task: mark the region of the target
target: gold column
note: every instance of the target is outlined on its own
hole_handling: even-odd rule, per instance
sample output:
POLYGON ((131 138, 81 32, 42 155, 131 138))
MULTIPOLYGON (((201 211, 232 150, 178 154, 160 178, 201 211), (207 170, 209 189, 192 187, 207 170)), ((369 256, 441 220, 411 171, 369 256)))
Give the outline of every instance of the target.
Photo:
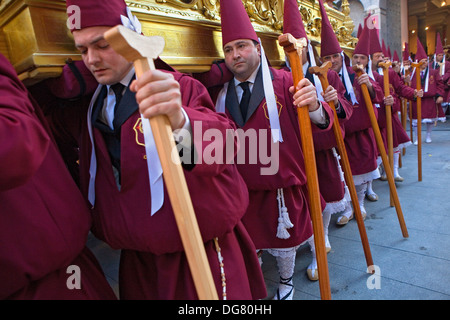
POLYGON ((401 35, 402 49, 403 52, 404 48, 404 44, 409 41, 409 37, 408 32, 409 34, 408 19, 408 1, 406 0, 401 0, 401 27, 401 35))

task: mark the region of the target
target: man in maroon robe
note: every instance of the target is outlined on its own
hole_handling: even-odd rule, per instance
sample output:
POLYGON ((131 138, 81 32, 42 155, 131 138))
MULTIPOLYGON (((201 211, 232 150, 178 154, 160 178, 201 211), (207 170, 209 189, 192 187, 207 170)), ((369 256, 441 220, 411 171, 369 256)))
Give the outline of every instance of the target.
MULTIPOLYGON (((80 51, 84 62, 99 84, 88 105, 56 110, 52 117, 57 121, 60 111, 72 112, 66 131, 78 140, 80 148, 80 187, 92 205, 93 233, 112 247, 121 250, 119 273, 120 299, 194 299, 198 298, 163 179, 157 151, 151 149, 153 136, 146 128, 147 118, 160 114, 167 115, 173 130, 182 129, 186 133, 178 143, 182 144, 184 174, 188 186, 216 288, 221 299, 259 299, 266 297, 266 289, 254 246, 241 221, 248 204, 248 193, 235 165, 222 160, 208 164, 204 161, 190 162, 191 156, 186 157, 184 151, 190 151, 193 158, 203 155, 212 142, 203 140, 207 130, 213 128, 225 138, 227 130, 235 129, 229 119, 215 112, 210 98, 204 86, 189 76, 176 72, 158 59, 156 63, 158 70, 147 72, 129 86, 134 76, 133 66, 110 47, 102 35, 111 27, 123 23, 132 30, 140 33, 140 24, 127 8, 123 0, 105 1, 69 0, 67 6, 77 5, 80 9, 80 26, 72 28, 75 44, 80 51), (117 91, 118 83, 124 85, 117 91)), ((53 93, 66 92, 59 86, 62 82, 52 81, 53 93)), ((216 148, 225 155, 225 142, 216 148)), ((64 74, 59 80, 66 82, 68 74, 64 74)))
MULTIPOLYGON (((366 212, 364 205, 364 199, 366 194, 368 183, 379 177, 377 161, 377 147, 372 127, 367 109, 361 89, 361 84, 366 84, 373 102, 380 103, 383 99, 383 92, 377 83, 368 77, 367 73, 357 78, 351 67, 347 66, 345 54, 341 52, 330 52, 322 58, 325 61, 331 61, 333 69, 341 76, 347 92, 346 97, 353 105, 353 112, 351 117, 345 124, 345 137, 344 139, 355 186, 361 211, 365 218, 366 212)), ((367 70, 369 59, 369 46, 368 29, 366 26, 360 35, 360 39, 354 51, 353 60, 353 65, 360 64, 367 70)), ((349 204, 341 216, 337 219, 337 225, 345 225, 354 217, 353 210, 349 204)), ((374 104, 374 110, 376 116, 378 113, 374 104)))
MULTIPOLYGON (((414 100, 418 96, 423 96, 423 91, 419 92, 404 84, 404 83, 398 74, 393 68, 389 68, 388 71, 390 93, 380 105, 378 116, 378 123, 382 136, 386 152, 388 153, 387 125, 386 120, 386 105, 390 105, 391 109, 393 149, 394 154, 393 163, 393 171, 395 181, 401 182, 405 179, 398 173, 399 165, 400 150, 412 144, 405 130, 402 125, 398 116, 401 106, 400 96, 409 100, 414 100)), ((370 31, 370 52, 372 60, 373 74, 380 87, 384 89, 384 81, 383 74, 384 70, 381 68, 380 63, 385 62, 386 58, 380 45, 377 30, 374 29, 370 31)), ((380 180, 387 180, 379 155, 380 168, 382 168, 381 176, 380 180)))
POLYGON ((442 44, 441 38, 439 33, 437 33, 436 45, 436 49, 434 57, 434 60, 432 65, 433 69, 438 69, 444 83, 444 92, 443 101, 441 104, 442 109, 442 113, 441 117, 445 117, 448 107, 450 100, 450 61, 446 58, 444 50, 442 44))
POLYGON ((312 228, 309 213, 305 170, 296 107, 309 107, 311 118, 316 125, 312 125, 313 131, 322 130, 330 130, 333 119, 332 111, 326 103, 319 103, 315 88, 306 78, 296 84, 298 91, 294 95, 292 74, 284 70, 279 70, 269 67, 261 45, 241 1, 221 0, 221 9, 222 39, 225 58, 225 65, 220 66, 226 77, 213 78, 218 66, 213 66, 212 71, 200 77, 204 80, 213 79, 208 83, 217 111, 226 113, 236 124, 239 131, 246 135, 256 131, 256 140, 241 146, 241 151, 246 157, 246 161, 238 163, 238 168, 246 183, 250 194, 250 203, 243 220, 257 249, 266 250, 276 258, 281 281, 273 299, 291 300, 294 294, 292 277, 294 272, 296 249, 312 235, 312 228), (268 166, 260 158, 253 162, 249 161, 254 145, 267 147, 272 154, 276 153, 277 171, 266 175, 262 172, 268 166), (249 92, 245 85, 249 81, 249 92))
MULTIPOLYGON (((419 39, 417 39, 417 52, 415 58, 417 62, 423 62, 421 66, 420 70, 414 69, 414 74, 411 79, 411 87, 416 90, 417 84, 416 77, 420 77, 421 84, 421 88, 423 91, 423 97, 421 100, 421 119, 424 124, 426 124, 426 136, 425 143, 432 143, 431 135, 432 129, 436 121, 440 120, 440 121, 444 122, 445 118, 439 110, 442 109, 440 105, 443 101, 443 97, 445 94, 444 83, 440 74, 439 70, 430 68, 427 55, 423 46, 419 39)), ((417 101, 411 101, 412 111, 412 121, 414 135, 415 139, 414 144, 417 144, 417 101)))
POLYGON ((45 300, 116 299, 115 295, 107 281, 94 255, 85 245, 91 224, 91 217, 86 203, 66 167, 44 117, 39 107, 18 78, 12 65, 4 56, 0 54, 0 94, 2 98, 0 105, 0 217, 0 299, 41 299, 45 300))

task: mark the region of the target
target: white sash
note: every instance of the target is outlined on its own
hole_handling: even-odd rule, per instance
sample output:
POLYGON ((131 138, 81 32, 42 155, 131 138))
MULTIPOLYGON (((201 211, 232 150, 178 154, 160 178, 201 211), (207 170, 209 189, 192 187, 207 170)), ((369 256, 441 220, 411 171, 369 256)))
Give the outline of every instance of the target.
POLYGON ((273 85, 267 60, 262 44, 259 38, 260 42, 261 51, 262 73, 263 84, 266 101, 269 119, 273 143, 283 142, 283 139, 280 126, 278 110, 273 85))
POLYGON ((347 68, 345 62, 344 51, 341 51, 342 63, 343 64, 342 69, 343 77, 348 94, 350 95, 351 101, 353 105, 358 104, 358 102, 355 95, 353 87, 353 84, 351 83, 347 68))
MULTIPOLYGON (((145 146, 147 158, 147 163, 151 196, 151 215, 155 214, 162 206, 164 201, 164 189, 163 184, 162 169, 151 128, 148 119, 143 118, 141 114, 142 123, 144 134, 145 146)), ((95 204, 95 181, 97 169, 97 164, 93 132, 92 117, 93 107, 101 89, 101 85, 99 85, 96 90, 91 100, 87 115, 87 120, 88 130, 92 148, 89 171, 90 179, 89 178, 88 199, 93 207, 95 204)))
MULTIPOLYGON (((322 102, 325 102, 323 97, 322 94, 324 91, 321 84, 320 80, 317 75, 314 74, 313 77, 317 95, 318 99, 322 102)), ((311 67, 316 67, 316 63, 314 54, 311 43, 308 39, 308 50, 310 63, 311 67)))

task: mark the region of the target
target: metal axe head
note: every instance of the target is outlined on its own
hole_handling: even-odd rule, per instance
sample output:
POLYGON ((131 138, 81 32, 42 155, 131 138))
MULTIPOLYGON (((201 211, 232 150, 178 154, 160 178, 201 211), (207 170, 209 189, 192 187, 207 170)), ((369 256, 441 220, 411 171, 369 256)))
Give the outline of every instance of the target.
POLYGON ((150 59, 156 59, 163 51, 165 44, 164 38, 157 36, 148 37, 137 33, 121 25, 118 25, 105 32, 104 36, 105 38, 115 51, 124 57, 129 61, 133 62, 137 60, 145 58, 150 59))
POLYGON ((333 64, 329 61, 328 61, 324 63, 319 67, 320 66, 311 67, 309 68, 309 72, 316 75, 321 76, 327 77, 328 70, 329 70, 332 65, 333 64))

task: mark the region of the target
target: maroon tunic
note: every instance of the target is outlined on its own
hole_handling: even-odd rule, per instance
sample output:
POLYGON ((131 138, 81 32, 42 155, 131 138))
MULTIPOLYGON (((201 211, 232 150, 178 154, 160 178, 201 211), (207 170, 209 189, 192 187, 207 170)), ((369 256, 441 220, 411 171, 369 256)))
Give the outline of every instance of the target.
MULTIPOLYGON (((312 234, 312 228, 309 211, 304 161, 298 124, 298 118, 296 108, 293 104, 293 98, 288 88, 293 85, 292 74, 283 70, 278 70, 271 68, 274 90, 279 111, 280 126, 284 141, 278 144, 279 152, 277 157, 279 161, 277 174, 267 175, 261 175, 261 168, 266 168, 270 166, 257 159, 255 163, 250 162, 249 156, 254 154, 253 145, 246 143, 240 147, 246 156, 245 162, 238 163, 239 171, 243 177, 249 190, 250 200, 248 209, 243 219, 244 223, 257 249, 276 248, 289 248, 297 246, 309 238, 312 234), (276 236, 277 232, 279 213, 277 194, 279 188, 283 189, 285 202, 293 227, 287 230, 291 236, 287 239, 281 239, 276 236)), ((268 133, 264 136, 257 135, 258 140, 255 144, 265 146, 267 150, 273 150, 272 141, 265 98, 261 99, 254 111, 242 127, 243 132, 247 132, 263 130, 268 133)), ((330 120, 330 124, 325 130, 330 130, 333 122, 333 114, 328 104, 323 104, 326 113, 330 120)), ((252 97, 257 94, 263 97, 263 93, 257 92, 256 83, 252 92, 252 97)), ((211 89, 213 99, 218 91, 219 86, 211 89)), ((229 117, 233 119, 228 106, 226 112, 229 117)), ((312 125, 313 132, 320 130, 317 126, 312 125)), ((326 206, 322 197, 322 208, 326 206)))
MULTIPOLYGON (((318 177, 319 181, 319 186, 322 196, 327 203, 336 202, 342 200, 345 194, 345 185, 341 178, 341 174, 337 165, 337 160, 333 153, 332 148, 336 148, 337 152, 337 141, 333 130, 314 131, 314 144, 318 177)), ((329 84, 337 90, 340 107, 341 113, 338 114, 338 119, 342 134, 342 137, 345 137, 345 123, 351 116, 353 112, 353 108, 352 106, 345 97, 345 87, 341 81, 338 74, 334 71, 329 69, 327 76, 329 84)))
POLYGON ((27 90, 18 79, 13 68, 5 58, 0 55, 0 128, 0 204, 0 244, 0 299, 116 299, 115 295, 105 278, 99 264, 93 255, 85 245, 91 222, 90 214, 87 205, 67 169, 49 130, 39 107, 29 96, 27 90), (67 268, 72 265, 78 267, 81 278, 81 289, 67 287, 69 278, 74 273, 67 268))
MULTIPOLYGON (((355 77, 353 81, 353 86, 356 98, 359 104, 353 105, 353 113, 350 119, 345 124, 345 138, 344 140, 353 176, 368 173, 374 171, 377 167, 377 161, 378 151, 376 142, 370 119, 360 85, 357 82, 355 77)), ((376 94, 375 98, 371 101, 374 103, 382 103, 384 95, 382 90, 376 82, 370 79, 371 82, 376 94)), ((378 111, 374 104, 373 109, 377 117, 378 111)), ((349 74, 354 74, 354 72, 349 66, 348 69, 349 74)))
MULTIPOLYGON (((120 299, 198 299, 166 189, 164 189, 164 204, 152 217, 150 213, 151 201, 147 165, 141 121, 136 102, 132 98, 135 110, 121 126, 121 190, 117 187, 109 154, 103 136, 97 128, 93 129, 97 162, 95 206, 92 211, 94 224, 93 231, 97 237, 105 241, 113 248, 122 249, 119 273, 120 299)), ((184 170, 186 179, 216 286, 220 299, 222 295, 221 271, 218 265, 218 257, 213 240, 217 237, 224 263, 228 299, 260 299, 266 296, 265 284, 256 254, 256 249, 241 224, 241 219, 248 205, 248 193, 235 165, 224 163, 207 164, 203 162, 196 164, 192 170, 184 170)), ((172 71, 181 88, 183 106, 190 119, 193 130, 193 138, 197 154, 202 155, 211 142, 202 140, 205 130, 215 128, 225 137, 225 131, 235 129, 225 116, 214 113, 208 93, 199 82, 186 75, 172 71), (202 125, 200 131, 195 129, 196 124, 202 125)), ((64 108, 71 114, 72 124, 68 128, 73 129, 72 136, 78 137, 80 148, 80 183, 83 194, 87 197, 91 148, 86 122, 86 107, 64 108), (78 125, 73 123, 73 119, 78 119, 78 125)), ((128 99, 126 92, 122 100, 128 99)))

